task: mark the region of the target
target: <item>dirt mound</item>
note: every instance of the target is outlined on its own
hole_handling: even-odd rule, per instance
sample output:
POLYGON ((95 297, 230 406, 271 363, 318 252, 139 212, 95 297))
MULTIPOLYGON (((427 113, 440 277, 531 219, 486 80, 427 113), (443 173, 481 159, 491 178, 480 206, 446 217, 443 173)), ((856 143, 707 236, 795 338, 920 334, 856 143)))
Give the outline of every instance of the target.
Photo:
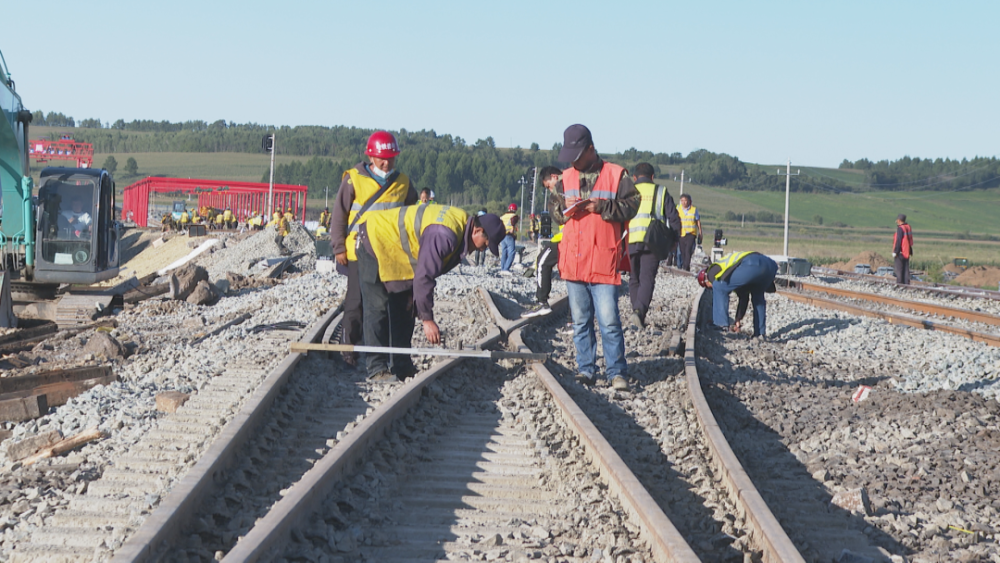
POLYGON ((963 272, 962 268, 952 263, 948 263, 943 267, 943 271, 955 274, 957 275, 963 272))
POLYGON ((879 268, 885 266, 890 267, 894 264, 876 252, 870 251, 864 251, 857 255, 849 261, 830 264, 829 268, 852 272, 856 264, 869 264, 873 272, 879 268))
POLYGON ((969 268, 955 279, 955 282, 966 286, 983 287, 991 289, 997 289, 1000 282, 1000 268, 989 266, 974 266, 969 268))

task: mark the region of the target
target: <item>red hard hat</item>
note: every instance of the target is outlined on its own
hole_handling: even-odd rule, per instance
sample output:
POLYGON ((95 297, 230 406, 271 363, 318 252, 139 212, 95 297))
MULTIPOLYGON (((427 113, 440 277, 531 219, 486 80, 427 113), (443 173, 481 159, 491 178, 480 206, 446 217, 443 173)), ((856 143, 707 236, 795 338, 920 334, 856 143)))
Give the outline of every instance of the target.
POLYGON ((516 212, 518 208, 517 204, 515 203, 511 203, 508 207, 508 211, 511 212, 516 212))
POLYGON ((699 285, 704 288, 707 288, 707 270, 703 269, 698 273, 697 278, 699 285))
POLYGON ((376 131, 368 139, 365 155, 372 156, 378 158, 392 158, 398 156, 400 153, 396 139, 391 133, 384 131, 376 131))

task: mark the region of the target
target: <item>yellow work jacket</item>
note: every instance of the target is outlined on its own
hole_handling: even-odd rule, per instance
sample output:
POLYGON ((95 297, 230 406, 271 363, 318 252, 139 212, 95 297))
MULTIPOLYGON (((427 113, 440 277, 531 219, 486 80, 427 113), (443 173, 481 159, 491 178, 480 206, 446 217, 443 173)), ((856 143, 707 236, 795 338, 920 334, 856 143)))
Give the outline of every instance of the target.
POLYGON ((713 276, 713 282, 723 279, 727 272, 734 268, 747 256, 754 253, 752 252, 735 252, 723 257, 719 261, 712 264, 709 269, 715 266, 720 266, 720 271, 713 276))
POLYGON ((319 221, 320 225, 325 225, 329 222, 330 214, 325 211, 323 212, 321 212, 321 213, 319 221))
MULTIPOLYGON (((354 186, 354 199, 348 215, 347 223, 349 230, 346 239, 346 251, 348 260, 355 261, 357 259, 355 246, 358 226, 363 220, 355 223, 355 218, 367 201, 381 190, 381 186, 371 177, 362 175, 356 168, 350 168, 343 174, 349 177, 349 182, 354 186)), ((396 209, 403 206, 410 188, 410 179, 404 174, 398 173, 392 183, 366 211, 365 216, 370 212, 396 209)))
POLYGON ((563 236, 563 231, 564 225, 560 225, 559 228, 558 232, 549 240, 554 243, 558 243, 562 240, 563 236))
POLYGON ((187 212, 182 212, 180 218, 180 223, 185 224, 189 223, 189 216, 187 212))
MULTIPOLYGON (((394 209, 366 213, 361 222, 367 225, 368 238, 379 264, 379 276, 383 282, 413 280, 420 249, 420 244, 424 230, 430 225, 443 225, 455 233, 460 242, 468 219, 467 213, 460 208, 435 204, 420 204, 394 209)), ((447 263, 453 256, 448 256, 443 262, 447 263)), ((455 251, 462 247, 458 244, 455 251)))
POLYGON ((688 234, 698 234, 697 223, 696 221, 697 211, 696 207, 692 205, 685 211, 682 205, 678 204, 676 208, 678 212, 681 222, 681 231, 680 236, 684 236, 688 234))
POLYGON ((223 212, 222 216, 224 221, 227 222, 232 222, 233 218, 233 214, 231 210, 228 209, 223 212))
POLYGON ((513 218, 518 216, 514 213, 509 212, 501 216, 501 219, 504 225, 507 234, 513 234, 515 230, 513 223, 513 218))
POLYGON ((647 231, 652 219, 663 220, 663 212, 666 188, 652 183, 643 182, 635 185, 641 196, 641 202, 636 215, 629 222, 629 244, 645 242, 647 231))

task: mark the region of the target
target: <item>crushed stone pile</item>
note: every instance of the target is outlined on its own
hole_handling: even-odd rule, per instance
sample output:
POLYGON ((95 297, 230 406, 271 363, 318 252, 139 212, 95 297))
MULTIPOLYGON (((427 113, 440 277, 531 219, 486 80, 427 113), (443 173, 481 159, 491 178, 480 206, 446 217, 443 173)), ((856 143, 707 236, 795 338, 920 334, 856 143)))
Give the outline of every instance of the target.
POLYGON ((304 272, 315 270, 315 240, 300 223, 292 223, 289 235, 282 237, 272 228, 268 228, 244 239, 233 246, 229 246, 233 240, 227 241, 224 249, 218 250, 200 260, 199 263, 207 269, 211 280, 225 279, 227 273, 235 273, 246 276, 260 273, 255 267, 261 260, 303 254, 294 264, 297 269, 304 272))
POLYGON ((140 252, 127 261, 121 264, 121 273, 116 278, 97 284, 106 287, 112 287, 133 277, 141 278, 166 267, 189 254, 199 245, 210 237, 200 237, 190 238, 184 235, 174 234, 162 244, 154 247, 151 242, 140 252))

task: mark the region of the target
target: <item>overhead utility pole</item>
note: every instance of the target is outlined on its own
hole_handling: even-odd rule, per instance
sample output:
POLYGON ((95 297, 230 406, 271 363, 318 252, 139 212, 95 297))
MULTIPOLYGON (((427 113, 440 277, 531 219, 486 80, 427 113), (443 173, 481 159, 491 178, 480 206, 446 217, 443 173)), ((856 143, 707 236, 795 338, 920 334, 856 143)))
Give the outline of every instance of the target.
POLYGON ((521 195, 520 202, 518 231, 522 227, 523 223, 524 199, 524 192, 527 181, 523 175, 522 175, 519 182, 521 186, 521 195))
POLYGON ((680 186, 680 195, 683 195, 684 179, 684 172, 686 172, 682 169, 681 175, 680 186))
POLYGON ((799 169, 794 175, 790 172, 790 160, 789 158, 786 168, 786 172, 782 173, 779 168, 777 171, 777 175, 786 175, 786 181, 785 205, 784 218, 784 234, 783 253, 787 260, 789 256, 788 251, 789 208, 789 204, 790 182, 791 176, 798 176, 800 173, 799 169))

